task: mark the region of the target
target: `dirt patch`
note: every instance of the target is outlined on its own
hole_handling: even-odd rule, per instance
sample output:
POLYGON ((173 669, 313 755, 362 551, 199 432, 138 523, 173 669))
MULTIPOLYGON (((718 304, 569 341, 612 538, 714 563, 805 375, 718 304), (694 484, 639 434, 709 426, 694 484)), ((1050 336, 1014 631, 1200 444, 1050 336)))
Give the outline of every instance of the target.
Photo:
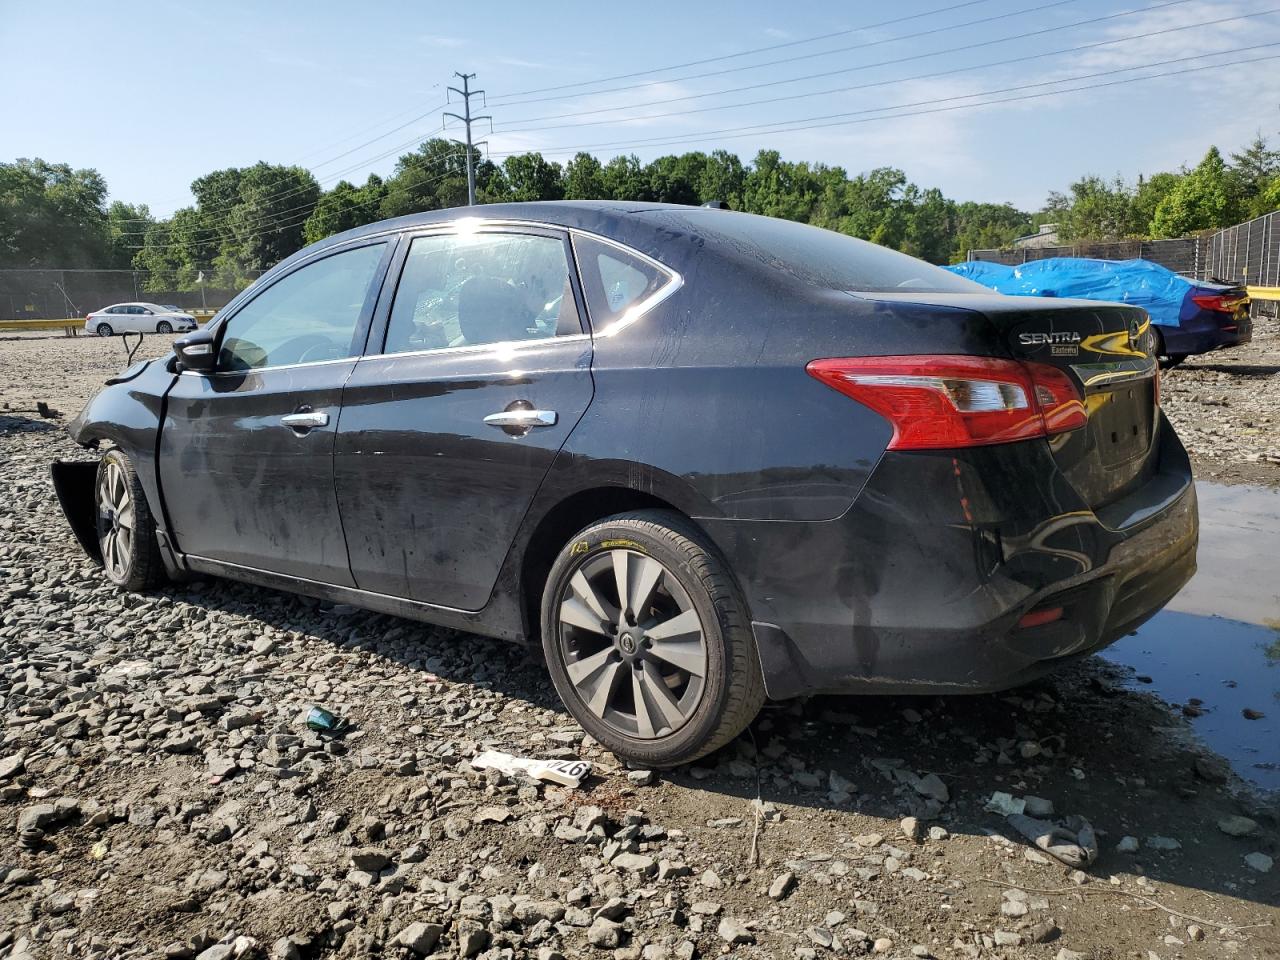
MULTIPOLYGON (((558 705, 544 671, 521 648, 223 581, 168 586, 144 597, 114 592, 76 548, 48 488, 47 462, 76 453, 56 421, 18 410, 42 399, 69 415, 124 358, 112 341, 28 339, 0 343, 6 378, 0 415, 0 877, 0 957, 181 957, 540 956, 615 954, 622 960, 715 956, 776 957, 872 953, 890 957, 1280 957, 1280 884, 1277 800, 1251 791, 1194 740, 1181 714, 1153 697, 1125 689, 1119 669, 1091 659, 1013 693, 980 697, 828 698, 769 706, 747 734, 712 758, 643 785, 587 739, 558 705), (1099 861, 1079 873, 1030 846, 988 804, 995 792, 1050 802, 1055 816, 1086 816, 1100 837, 1099 861), (597 771, 579 792, 473 770, 466 761, 481 749, 592 759, 597 771), (318 702, 351 721, 337 738, 306 729, 301 716, 318 702)), ((1166 379, 1171 415, 1194 445, 1200 469, 1272 470, 1277 375, 1221 381, 1224 355, 1174 371, 1166 379), (1212 384, 1229 406, 1192 401, 1212 384)))

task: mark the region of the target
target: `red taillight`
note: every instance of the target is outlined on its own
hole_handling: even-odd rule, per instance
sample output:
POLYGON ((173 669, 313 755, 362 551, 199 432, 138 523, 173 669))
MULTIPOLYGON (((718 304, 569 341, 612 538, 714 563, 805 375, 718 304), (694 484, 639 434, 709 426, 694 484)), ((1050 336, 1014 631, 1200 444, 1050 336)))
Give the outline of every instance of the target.
POLYGON ((1192 296, 1193 302, 1203 309, 1216 312, 1234 313, 1237 309, 1248 297, 1237 295, 1217 295, 1203 294, 1192 296))
POLYGON ((1062 619, 1064 612, 1063 608, 1059 607, 1043 608, 1024 615, 1018 622, 1017 626, 1024 629, 1040 626, 1062 619))
POLYGON ((1050 365, 989 358, 939 355, 935 356, 818 359, 805 367, 812 376, 881 414, 892 423, 895 432, 887 448, 897 450, 955 448, 993 444, 1053 435, 1085 426, 1088 416, 1078 390, 1066 373, 1050 365))

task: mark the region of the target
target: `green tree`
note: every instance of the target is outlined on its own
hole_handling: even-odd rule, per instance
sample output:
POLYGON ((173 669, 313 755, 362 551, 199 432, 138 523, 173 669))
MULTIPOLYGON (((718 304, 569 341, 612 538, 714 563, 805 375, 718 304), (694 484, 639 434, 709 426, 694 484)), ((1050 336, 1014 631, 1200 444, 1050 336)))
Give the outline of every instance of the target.
POLYGON ((814 208, 822 193, 822 185, 806 163, 794 163, 783 161, 777 151, 763 150, 757 154, 754 164, 745 177, 743 192, 743 209, 749 212, 808 223, 814 208))
POLYGON ((563 199, 565 194, 562 169, 558 163, 548 161, 537 151, 507 157, 502 164, 502 171, 507 183, 507 192, 504 199, 517 202, 563 199))
POLYGON ((649 194, 648 182, 638 158, 633 155, 615 157, 604 166, 602 174, 607 199, 622 200, 649 201, 653 199, 649 194))
POLYGON ((936 264, 950 263, 955 235, 956 210, 954 202, 949 200, 936 188, 929 188, 921 194, 911 210, 909 216, 905 243, 902 248, 906 252, 936 264))
POLYGON ((1070 185, 1068 194, 1051 193, 1047 208, 1053 212, 1059 227, 1059 237, 1063 242, 1116 240, 1132 235, 1134 231, 1131 191, 1119 176, 1109 181, 1094 175, 1088 175, 1070 185))
POLYGON ((1200 230, 1229 225, 1237 221, 1240 210, 1238 195, 1238 185, 1216 147, 1211 147, 1199 165, 1180 179, 1174 187, 1158 204, 1152 222, 1152 235, 1158 237, 1179 237, 1200 230))
POLYGON ((1269 148, 1268 141, 1259 131, 1245 149, 1240 152, 1231 154, 1231 168, 1237 180, 1241 202, 1247 207, 1251 206, 1256 198, 1265 191, 1273 178, 1280 174, 1280 152, 1269 148))
POLYGON ((734 210, 743 210, 743 196, 747 173, 745 166, 737 155, 724 150, 715 150, 707 157, 700 174, 697 189, 699 198, 702 203, 717 200, 725 202, 734 210))
MULTIPOLYGON (((379 214, 382 219, 428 210, 464 205, 467 197, 466 164, 466 148, 446 139, 433 138, 422 143, 416 151, 400 156, 392 176, 385 184, 386 194, 381 203, 379 214)), ((477 176, 478 192, 482 186, 482 178, 477 176)), ((476 151, 472 158, 478 163, 480 154, 476 151)), ((486 174, 493 168, 487 167, 486 174)))
POLYGON ((222 270, 235 270, 241 280, 251 271, 265 270, 304 246, 304 223, 311 214, 319 198, 320 187, 310 172, 298 166, 287 167, 260 162, 241 171, 238 186, 238 201, 225 218, 225 233, 216 262, 222 270))
POLYGON ((304 241, 308 244, 377 220, 379 216, 379 208, 386 194, 386 188, 381 178, 371 173, 364 187, 358 188, 344 180, 322 195, 304 225, 304 241))
POLYGON ((1014 240, 1033 231, 1032 217, 1008 204, 979 203, 970 201, 957 204, 954 213, 955 234, 951 256, 954 263, 965 260, 971 250, 1006 248, 1012 246, 1014 240))
POLYGON ((579 152, 566 165, 564 178, 566 199, 589 200, 608 199, 602 163, 592 155, 584 152, 579 152))
POLYGON ((73 169, 67 164, 52 164, 38 158, 0 164, 0 267, 99 267, 109 259, 105 201, 107 186, 101 175, 94 169, 73 169))
POLYGON ((1153 235, 1155 212, 1159 205, 1177 185, 1184 175, 1183 173, 1160 172, 1147 177, 1139 177, 1139 181, 1131 202, 1131 218, 1135 231, 1143 236, 1148 237, 1153 235))
POLYGON ((117 269, 127 269, 131 267, 134 254, 141 245, 145 234, 156 221, 146 204, 130 204, 120 201, 113 201, 108 208, 106 225, 107 245, 107 266, 117 269))

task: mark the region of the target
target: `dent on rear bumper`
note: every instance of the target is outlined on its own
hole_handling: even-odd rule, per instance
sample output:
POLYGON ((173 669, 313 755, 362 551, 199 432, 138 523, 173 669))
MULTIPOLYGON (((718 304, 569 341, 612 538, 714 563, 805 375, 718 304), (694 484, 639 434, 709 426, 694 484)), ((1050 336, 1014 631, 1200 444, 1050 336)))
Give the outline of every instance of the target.
POLYGON ((705 520, 701 523, 724 552, 748 596, 768 693, 776 699, 817 691, 879 692, 980 691, 1011 687, 1112 641, 1159 610, 1194 573, 1198 520, 1189 463, 1172 430, 1163 430, 1159 472, 1151 482, 1104 510, 1092 511, 1073 491, 1040 441, 947 454, 887 454, 852 508, 838 520, 813 523, 705 520), (1014 629, 1024 613, 1043 605, 1065 607, 1063 621, 1032 629, 1014 629))

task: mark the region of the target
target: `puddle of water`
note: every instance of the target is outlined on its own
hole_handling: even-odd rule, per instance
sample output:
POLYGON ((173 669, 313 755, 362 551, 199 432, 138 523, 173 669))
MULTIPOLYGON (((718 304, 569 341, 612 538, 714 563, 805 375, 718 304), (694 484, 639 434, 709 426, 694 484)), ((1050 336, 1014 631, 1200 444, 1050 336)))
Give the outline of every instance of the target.
POLYGON ((1186 704, 1193 698, 1201 699, 1204 715, 1190 719, 1194 730, 1209 747, 1227 759, 1241 776, 1269 790, 1280 790, 1280 630, 1243 622, 1165 610, 1143 626, 1137 634, 1122 639, 1104 652, 1104 658, 1135 668, 1137 675, 1152 678, 1150 685, 1135 680, 1134 688, 1152 690, 1171 703, 1186 704), (1264 719, 1247 720, 1241 711, 1247 708, 1264 713, 1264 719))
POLYGON ((1198 482, 1201 528, 1197 574, 1168 607, 1136 632, 1103 652, 1105 658, 1134 668, 1138 675, 1151 677, 1151 684, 1136 683, 1137 688, 1152 690, 1168 701, 1182 704, 1199 697, 1205 714, 1191 719, 1192 727, 1208 746, 1225 757, 1243 777, 1267 789, 1280 790, 1280 564, 1276 545, 1280 540, 1280 490, 1198 482), (1247 708, 1264 714, 1264 719, 1248 720, 1241 712, 1247 708))

